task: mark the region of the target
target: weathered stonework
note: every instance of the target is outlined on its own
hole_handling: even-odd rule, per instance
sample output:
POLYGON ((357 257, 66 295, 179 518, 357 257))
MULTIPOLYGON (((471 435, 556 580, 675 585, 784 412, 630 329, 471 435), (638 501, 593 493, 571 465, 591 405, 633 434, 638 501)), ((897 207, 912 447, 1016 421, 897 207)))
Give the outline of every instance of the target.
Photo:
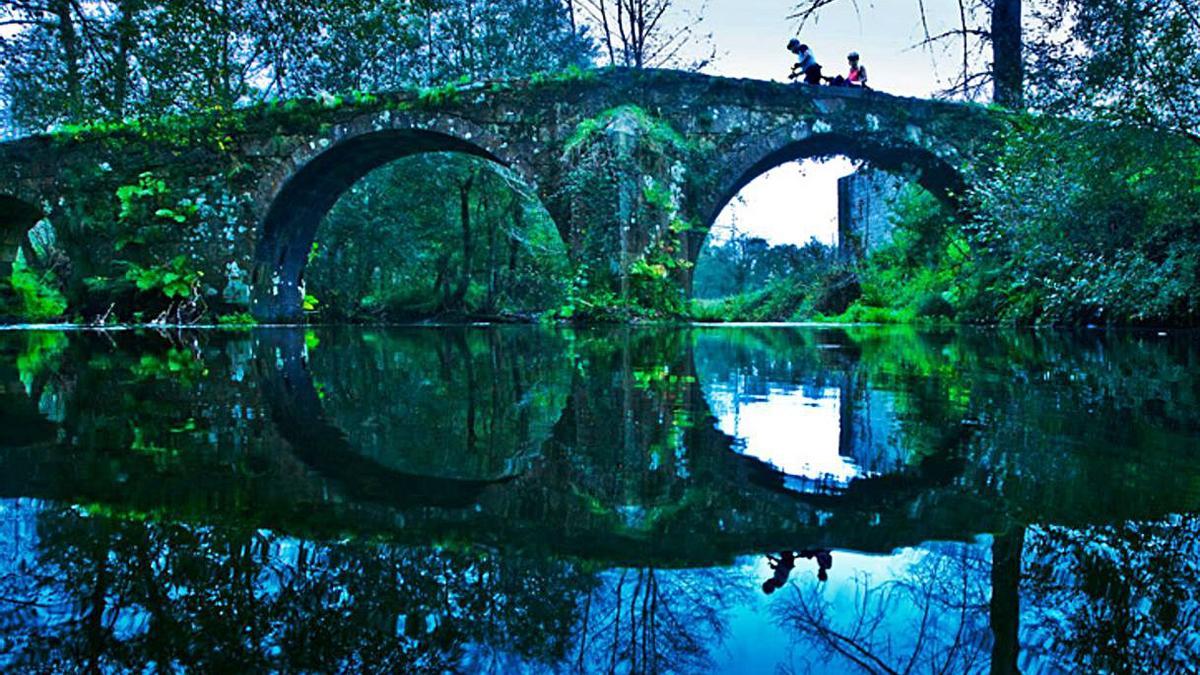
MULTIPOLYGON (((417 153, 443 151, 467 153, 501 163, 529 183, 543 201, 577 262, 594 253, 580 243, 598 240, 589 229, 613 226, 614 219, 584 220, 565 183, 575 167, 568 147, 585 123, 623 106, 634 106, 680 139, 687 149, 665 162, 637 160, 647 174, 622 173, 606 208, 617 214, 634 214, 631 203, 652 188, 670 196, 662 218, 620 220, 618 259, 587 262, 616 269, 622 281, 642 254, 659 243, 672 222, 689 224, 679 234, 679 253, 694 262, 707 231, 725 204, 758 175, 780 164, 804 158, 840 154, 910 177, 949 202, 962 191, 964 173, 987 164, 987 143, 1004 124, 1006 114, 977 106, 895 97, 876 92, 720 78, 679 72, 610 70, 569 77, 474 85, 421 94, 410 92, 336 100, 308 100, 258 106, 220 115, 33 137, 0 145, 0 227, 23 233, 41 218, 50 221, 59 242, 74 255, 71 283, 80 288, 83 278, 108 273, 118 256, 99 233, 125 228, 116 192, 147 172, 166 183, 170 210, 177 203, 187 206, 187 217, 152 243, 144 249, 160 261, 182 255, 201 272, 208 303, 230 311, 247 310, 263 321, 288 321, 300 318, 304 268, 318 224, 340 195, 365 174, 388 162, 417 153)), ((603 142, 647 145, 610 132, 603 142)))
POLYGON ((891 242, 894 227, 891 218, 894 202, 904 185, 902 178, 887 173, 865 169, 838 180, 838 254, 842 259, 850 261, 859 260, 891 242))

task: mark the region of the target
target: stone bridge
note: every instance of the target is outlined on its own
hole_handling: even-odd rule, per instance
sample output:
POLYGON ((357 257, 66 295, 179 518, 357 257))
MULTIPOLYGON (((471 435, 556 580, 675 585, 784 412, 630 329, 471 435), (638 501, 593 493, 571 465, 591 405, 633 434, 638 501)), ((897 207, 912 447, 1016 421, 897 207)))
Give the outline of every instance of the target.
POLYGON ((547 208, 575 260, 585 260, 623 290, 630 265, 657 245, 694 263, 707 231, 725 205, 755 177, 779 165, 804 158, 843 155, 911 178, 951 205, 972 174, 987 166, 988 142, 1004 126, 1007 114, 980 106, 895 97, 878 92, 721 78, 671 71, 606 70, 412 92, 292 101, 179 118, 86 127, 0 144, 0 241, 11 246, 38 224, 36 239, 52 239, 69 256, 70 286, 83 289, 83 279, 117 275, 119 262, 137 253, 153 263, 184 258, 201 273, 209 303, 228 311, 250 310, 261 322, 300 319, 304 270, 318 226, 340 195, 368 172, 394 160, 419 153, 456 152, 488 159, 520 177, 547 208), (579 191, 579 171, 592 171, 606 190, 579 191), (138 243, 122 251, 114 240, 138 243))

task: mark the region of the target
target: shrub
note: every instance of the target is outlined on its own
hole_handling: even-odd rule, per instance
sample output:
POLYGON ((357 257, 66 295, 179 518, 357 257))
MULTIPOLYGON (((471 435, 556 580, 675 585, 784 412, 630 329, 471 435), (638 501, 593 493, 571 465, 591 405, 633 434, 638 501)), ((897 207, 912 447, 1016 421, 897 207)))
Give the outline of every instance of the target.
POLYGON ((64 296, 56 286, 56 280, 52 272, 39 273, 27 266, 22 255, 18 257, 12 269, 11 284, 15 302, 15 313, 21 319, 27 321, 43 321, 62 317, 67 308, 67 302, 64 296))

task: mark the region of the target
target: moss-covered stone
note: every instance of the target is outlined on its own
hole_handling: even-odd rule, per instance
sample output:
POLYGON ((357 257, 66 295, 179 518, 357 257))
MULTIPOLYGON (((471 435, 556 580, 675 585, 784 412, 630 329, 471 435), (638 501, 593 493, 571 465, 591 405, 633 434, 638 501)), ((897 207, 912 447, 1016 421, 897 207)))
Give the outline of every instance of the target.
POLYGON ((434 151, 464 152, 502 163, 535 188, 563 235, 575 264, 614 281, 608 288, 620 298, 632 298, 634 274, 658 274, 672 259, 680 263, 665 276, 687 287, 687 265, 696 259, 704 234, 728 200, 754 177, 778 164, 810 156, 843 154, 907 173, 947 200, 962 191, 964 171, 987 170, 990 137, 1015 119, 1003 111, 854 90, 802 87, 667 71, 578 70, 507 82, 459 83, 432 89, 269 102, 236 110, 215 110, 191 116, 92 123, 0 145, 0 192, 37 216, 0 224, 26 230, 41 218, 53 227, 70 314, 93 315, 115 304, 122 318, 152 309, 148 293, 121 286, 131 268, 162 269, 181 257, 200 280, 196 290, 210 313, 252 312, 263 321, 299 318, 304 259, 318 223, 343 189, 380 164, 411 154, 434 151), (165 186, 152 208, 123 216, 119 191, 149 173, 165 186), (127 245, 150 231, 150 241, 127 245))

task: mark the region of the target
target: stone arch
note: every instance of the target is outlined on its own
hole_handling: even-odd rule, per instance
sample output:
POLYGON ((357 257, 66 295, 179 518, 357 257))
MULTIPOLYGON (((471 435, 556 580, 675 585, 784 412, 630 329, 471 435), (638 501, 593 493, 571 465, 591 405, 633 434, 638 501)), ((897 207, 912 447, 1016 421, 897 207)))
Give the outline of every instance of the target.
POLYGON ((28 255, 28 233, 42 217, 41 211, 37 206, 13 196, 0 194, 0 280, 6 281, 11 275, 18 249, 24 249, 28 255))
POLYGON ((262 191, 267 206, 259 228, 254 261, 251 312, 258 320, 266 322, 293 322, 302 317, 302 276, 319 224, 340 197, 358 181, 375 169, 401 158, 432 152, 458 153, 481 158, 513 171, 528 182, 529 174, 520 164, 506 158, 507 145, 472 124, 456 120, 437 120, 417 126, 406 126, 410 121, 386 115, 383 123, 378 119, 361 120, 336 130, 332 138, 323 138, 306 144, 291 157, 284 176, 269 176, 262 191), (385 122, 399 128, 381 128, 385 122))
MULTIPOLYGON (((806 124, 753 138, 732 153, 717 175, 712 189, 696 203, 696 214, 703 226, 700 230, 689 234, 687 245, 689 260, 695 263, 711 228, 723 209, 744 188, 764 173, 790 162, 808 159, 839 156, 865 161, 875 168, 908 177, 927 190, 961 217, 965 215, 959 199, 966 186, 965 180, 952 163, 933 151, 915 143, 898 141, 894 135, 864 132, 812 132, 806 124)), ((684 283, 690 289, 692 281, 689 277, 684 283)))
POLYGON ((762 174, 781 165, 798 160, 842 155, 854 160, 863 160, 877 168, 909 177, 955 211, 960 211, 959 197, 966 185, 959 171, 939 155, 918 145, 861 135, 828 132, 780 139, 773 134, 750 144, 726 163, 726 169, 719 175, 714 199, 700 207, 706 233, 726 205, 745 187, 762 174))

